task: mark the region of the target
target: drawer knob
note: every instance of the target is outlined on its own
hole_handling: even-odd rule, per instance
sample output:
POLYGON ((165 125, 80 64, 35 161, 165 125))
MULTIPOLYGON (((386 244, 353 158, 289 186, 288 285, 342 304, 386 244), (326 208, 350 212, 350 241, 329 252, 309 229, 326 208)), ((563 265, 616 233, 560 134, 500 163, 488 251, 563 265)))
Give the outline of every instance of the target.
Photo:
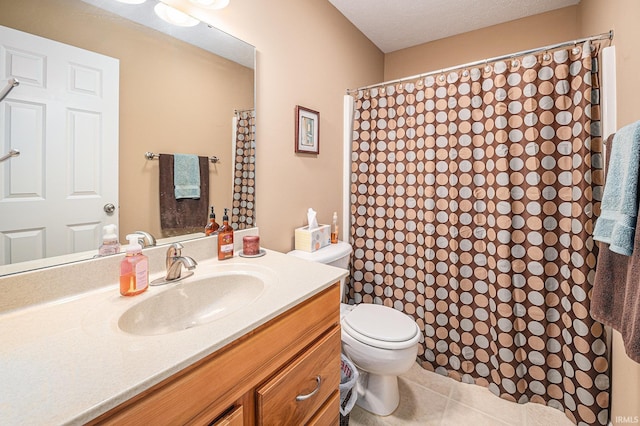
POLYGON ((311 392, 305 395, 300 395, 296 396, 296 401, 303 401, 313 396, 319 391, 322 381, 321 376, 317 375, 319 376, 316 376, 316 382, 317 384, 315 389, 311 392))

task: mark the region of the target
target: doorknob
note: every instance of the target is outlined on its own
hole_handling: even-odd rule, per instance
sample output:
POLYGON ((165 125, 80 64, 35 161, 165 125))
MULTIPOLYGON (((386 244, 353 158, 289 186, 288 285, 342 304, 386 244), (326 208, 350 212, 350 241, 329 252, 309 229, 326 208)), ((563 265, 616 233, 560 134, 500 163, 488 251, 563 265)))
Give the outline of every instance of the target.
POLYGON ((115 210, 115 206, 112 204, 110 203, 108 203, 104 205, 103 210, 109 215, 113 214, 115 210))

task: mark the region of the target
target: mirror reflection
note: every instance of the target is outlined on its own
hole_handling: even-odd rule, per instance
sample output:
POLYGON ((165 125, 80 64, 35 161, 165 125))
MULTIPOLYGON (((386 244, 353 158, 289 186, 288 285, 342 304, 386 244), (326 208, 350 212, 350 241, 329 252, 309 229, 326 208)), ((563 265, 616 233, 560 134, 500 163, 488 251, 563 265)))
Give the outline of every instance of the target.
POLYGON ((91 257, 98 252, 103 224, 116 224, 121 244, 126 234, 143 229, 159 239, 178 240, 184 235, 200 236, 209 219, 210 206, 214 206, 218 223, 222 222, 223 208, 229 208, 231 222, 239 229, 255 226, 255 177, 254 47, 201 23, 191 28, 173 28, 150 13, 154 1, 148 0, 146 5, 124 5, 112 0, 0 0, 2 30, 23 32, 25 40, 6 32, 0 33, 0 43, 5 52, 0 65, 0 87, 13 77, 21 81, 0 104, 0 155, 12 149, 21 150, 20 155, 0 164, 0 266, 0 275, 43 266, 33 259, 55 256, 53 264, 91 257), (199 226, 162 228, 160 206, 160 161, 144 157, 147 152, 158 154, 184 154, 219 158, 219 162, 208 162, 208 200, 197 213, 199 226), (61 54, 72 66, 51 76, 61 54), (115 13, 114 5, 136 11, 130 20, 115 13), (29 52, 39 42, 54 44, 39 48, 49 56, 29 52), (57 222, 62 224, 56 232, 46 228, 57 222), (220 47, 216 55, 206 50, 211 46, 220 47), (51 89, 52 81, 57 79, 59 87, 51 89), (189 39, 209 44, 196 46, 189 39), (55 195, 59 198, 53 203, 45 204, 55 195), (58 256, 74 252, 83 252, 72 256, 58 256))

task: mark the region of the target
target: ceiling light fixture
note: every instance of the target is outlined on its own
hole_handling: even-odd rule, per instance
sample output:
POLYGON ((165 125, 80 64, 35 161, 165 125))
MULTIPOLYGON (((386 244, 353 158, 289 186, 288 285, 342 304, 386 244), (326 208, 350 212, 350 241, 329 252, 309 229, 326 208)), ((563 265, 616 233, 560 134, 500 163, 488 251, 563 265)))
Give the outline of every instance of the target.
POLYGON ((177 26, 186 27, 191 27, 197 25, 200 21, 192 17, 187 14, 176 9, 161 2, 159 2, 154 8, 155 13, 162 19, 169 23, 177 26))
POLYGON ((228 6, 230 0, 190 0, 190 2, 194 4, 205 8, 212 9, 222 9, 228 6))

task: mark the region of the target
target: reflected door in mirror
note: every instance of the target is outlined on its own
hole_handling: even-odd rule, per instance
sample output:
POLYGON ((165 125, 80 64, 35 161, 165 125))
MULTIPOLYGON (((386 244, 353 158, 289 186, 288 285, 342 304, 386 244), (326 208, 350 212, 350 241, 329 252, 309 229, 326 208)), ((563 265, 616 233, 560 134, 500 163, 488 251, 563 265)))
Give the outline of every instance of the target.
POLYGON ((119 60, 5 27, 0 27, 0 39, 5 53, 0 59, 0 81, 13 77, 21 82, 0 105, 1 150, 18 149, 22 155, 0 164, 0 264, 14 263, 94 249, 99 245, 103 225, 110 223, 117 224, 118 215, 105 212, 104 205, 118 201, 118 176, 110 171, 117 170, 118 151, 119 60))

